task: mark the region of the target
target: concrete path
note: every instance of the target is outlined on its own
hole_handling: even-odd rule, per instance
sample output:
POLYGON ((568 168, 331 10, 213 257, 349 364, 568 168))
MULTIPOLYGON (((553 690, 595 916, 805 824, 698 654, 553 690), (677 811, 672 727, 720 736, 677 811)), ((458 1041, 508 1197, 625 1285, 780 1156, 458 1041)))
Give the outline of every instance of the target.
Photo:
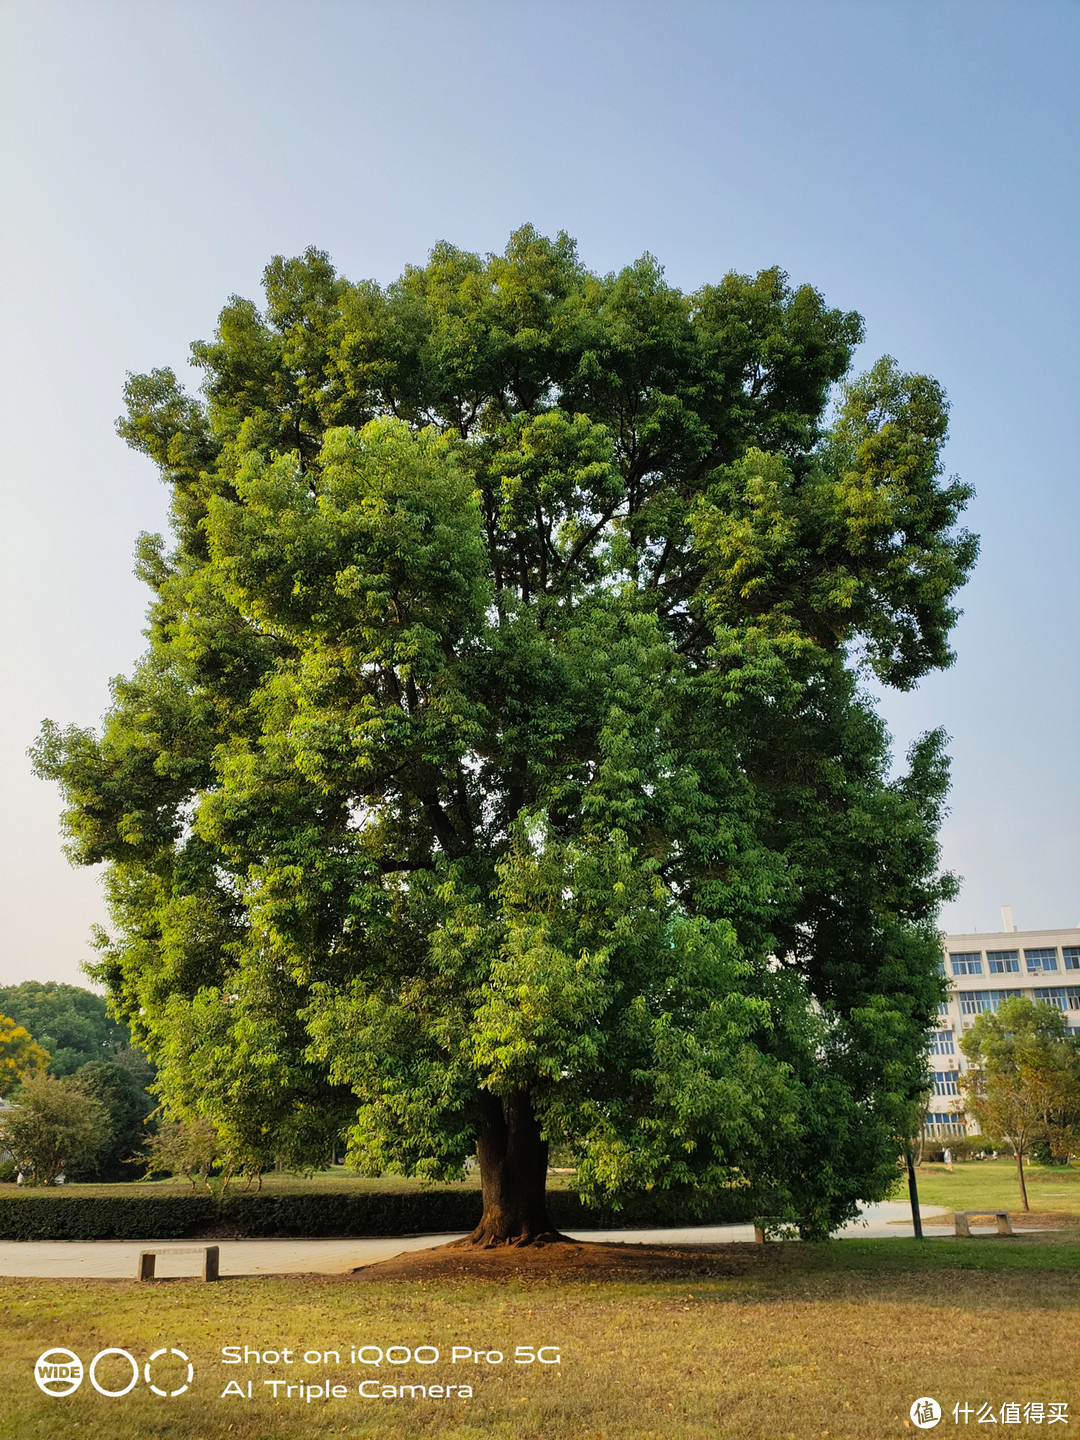
MULTIPOLYGON (((860 1219, 850 1222, 838 1232, 835 1238, 911 1238, 914 1234, 910 1204, 906 1202, 885 1202, 864 1206, 860 1219)), ((924 1233, 929 1234, 954 1235, 952 1210, 922 1206, 920 1211, 924 1233)))
MULTIPOLYGON (((219 1240, 221 1276, 305 1273, 341 1274, 410 1251, 438 1246, 461 1237, 457 1233, 394 1238, 219 1240)), ((196 1242, 175 1241, 0 1242, 0 1277, 135 1279, 140 1250, 161 1248, 155 1269, 158 1277, 196 1276, 200 1264, 198 1255, 169 1256, 167 1252, 196 1242)), ((571 1237, 583 1241, 680 1246, 754 1241, 752 1225, 727 1225, 641 1230, 573 1231, 571 1237)), ((889 1203, 866 1207, 863 1219, 844 1227, 835 1238, 903 1238, 913 1233, 907 1204, 889 1203), (907 1218, 907 1225, 888 1223, 907 1218)), ((941 1225, 945 1212, 925 1211, 924 1224, 927 1234, 952 1234, 952 1224, 941 1225)))
POLYGON ((219 1245, 221 1276, 309 1273, 338 1274, 406 1252, 446 1243, 460 1236, 444 1234, 428 1236, 360 1239, 285 1239, 222 1241, 48 1241, 0 1242, 0 1276, 10 1277, 135 1279, 140 1251, 157 1248, 156 1277, 198 1276, 202 1269, 199 1255, 169 1255, 168 1251, 204 1243, 219 1245))
MULTIPOLYGON (((748 1225, 700 1226, 677 1229, 586 1231, 567 1232, 577 1239, 601 1242, 680 1245, 754 1242, 754 1226, 748 1225)), ((867 1238, 910 1238, 914 1233, 910 1218, 910 1207, 907 1203, 884 1202, 864 1207, 862 1218, 848 1224, 835 1233, 834 1239, 867 1238)), ((924 1209, 922 1213, 924 1231, 928 1233, 953 1234, 952 1212, 924 1209)))

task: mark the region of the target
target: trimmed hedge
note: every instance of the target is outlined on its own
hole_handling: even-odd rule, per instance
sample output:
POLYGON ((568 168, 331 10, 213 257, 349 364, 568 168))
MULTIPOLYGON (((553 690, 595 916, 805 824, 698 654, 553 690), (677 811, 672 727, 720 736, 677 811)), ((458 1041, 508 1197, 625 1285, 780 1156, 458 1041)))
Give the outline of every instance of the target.
POLYGON ((924 1141, 921 1158, 932 1163, 943 1163, 945 1148, 950 1149, 953 1159, 959 1162, 972 1160, 979 1156, 990 1153, 995 1147, 983 1136, 976 1136, 924 1141))
MULTIPOLYGON (((178 1196, 82 1196, 72 1193, 30 1191, 0 1198, 0 1240, 174 1239, 219 1236, 230 1238, 392 1236, 472 1230, 482 1213, 479 1190, 435 1190, 392 1192, 349 1192, 228 1193, 222 1198, 205 1192, 178 1196)), ((552 1223, 562 1229, 599 1229, 703 1223, 741 1223, 750 1220, 754 1208, 746 1192, 728 1192, 702 1211, 692 1198, 657 1194, 633 1196, 622 1211, 588 1209, 571 1191, 549 1191, 548 1202, 552 1223)))
POLYGON ((0 1238, 7 1240, 69 1240, 153 1238, 170 1239, 191 1236, 214 1224, 218 1207, 210 1194, 170 1197, 94 1197, 71 1194, 37 1194, 31 1193, 0 1197, 0 1238))

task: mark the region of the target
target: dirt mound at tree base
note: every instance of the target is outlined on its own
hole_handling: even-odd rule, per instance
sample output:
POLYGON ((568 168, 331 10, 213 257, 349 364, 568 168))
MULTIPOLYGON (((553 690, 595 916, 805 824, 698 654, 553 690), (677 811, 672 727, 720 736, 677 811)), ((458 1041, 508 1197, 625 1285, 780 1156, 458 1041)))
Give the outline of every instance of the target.
POLYGON ((739 1275, 768 1263, 781 1248, 739 1244, 685 1247, 557 1241, 523 1247, 503 1246, 488 1248, 466 1246, 458 1242, 431 1249, 410 1252, 350 1272, 357 1281, 405 1281, 538 1279, 543 1281, 622 1280, 637 1278, 676 1279, 739 1275))

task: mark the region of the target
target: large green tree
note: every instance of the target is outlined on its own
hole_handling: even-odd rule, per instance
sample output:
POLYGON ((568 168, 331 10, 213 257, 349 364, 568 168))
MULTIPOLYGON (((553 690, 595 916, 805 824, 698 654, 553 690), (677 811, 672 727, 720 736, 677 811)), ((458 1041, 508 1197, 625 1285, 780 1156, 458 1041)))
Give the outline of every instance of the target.
POLYGON ((389 287, 345 281, 317 250, 267 267, 265 308, 233 298, 212 341, 192 347, 206 380, 194 399, 167 369, 130 379, 122 436, 156 461, 172 492, 173 542, 144 538, 139 571, 154 591, 147 656, 116 692, 101 734, 46 725, 36 753, 39 771, 64 785, 72 858, 106 865, 114 925, 96 973, 157 1066, 168 1113, 207 1115, 254 1164, 260 1149, 310 1153, 347 1122, 353 1161, 365 1169, 447 1176, 478 1153, 485 1203, 478 1241, 528 1240, 548 1230, 544 1193, 548 1143, 571 1150, 586 1194, 746 1184, 820 1234, 895 1179, 895 1133, 923 1078, 923 1035, 940 999, 935 911, 952 883, 937 874, 936 832, 947 779, 941 734, 923 738, 898 776, 866 681, 904 689, 951 660, 952 599, 974 559, 975 541, 955 527, 970 491, 940 473, 947 412, 939 385, 885 360, 845 383, 862 323, 774 269, 680 293, 648 256, 613 276, 589 273, 565 234, 551 242, 527 226, 486 259, 443 244, 389 287))

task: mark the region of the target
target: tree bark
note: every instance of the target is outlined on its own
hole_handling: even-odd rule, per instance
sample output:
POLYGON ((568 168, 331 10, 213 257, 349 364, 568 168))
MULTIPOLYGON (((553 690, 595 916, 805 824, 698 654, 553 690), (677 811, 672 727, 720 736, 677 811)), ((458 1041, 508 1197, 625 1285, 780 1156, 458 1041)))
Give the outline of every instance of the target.
POLYGON ((516 1091, 502 1098, 486 1093, 481 1098, 482 1112, 478 1135, 477 1152, 480 1167, 483 1208, 481 1222, 464 1243, 486 1247, 501 1245, 521 1246, 565 1238, 552 1229, 546 1209, 546 1186, 548 1144, 541 1134, 528 1091, 516 1091))
POLYGON ((1022 1200, 1023 1208, 1025 1212, 1030 1210, 1023 1167, 1023 1151, 1019 1148, 1016 1152, 1017 1170, 1019 1184, 1022 1200))

